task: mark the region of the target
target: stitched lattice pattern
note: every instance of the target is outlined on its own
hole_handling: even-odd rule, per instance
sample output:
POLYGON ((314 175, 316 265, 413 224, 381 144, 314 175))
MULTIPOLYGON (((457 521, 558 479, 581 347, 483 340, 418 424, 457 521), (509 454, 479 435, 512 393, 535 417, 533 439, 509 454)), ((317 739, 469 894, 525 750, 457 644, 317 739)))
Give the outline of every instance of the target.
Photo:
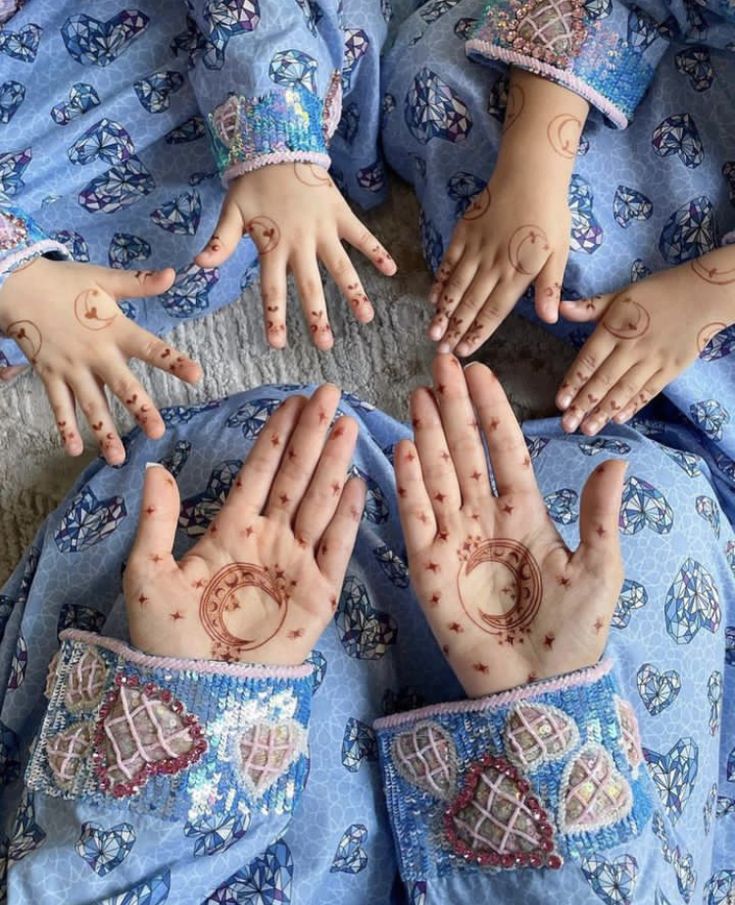
POLYGON ((93 649, 88 648, 72 667, 67 680, 68 684, 64 702, 71 712, 90 711, 100 702, 104 688, 106 676, 106 666, 93 649))
POLYGON ((282 776, 304 748, 304 731, 302 726, 294 721, 288 721, 275 724, 263 722, 254 724, 244 731, 239 740, 240 769, 247 786, 256 797, 262 794, 282 776))
POLYGON ((89 723, 76 723, 59 733, 49 738, 46 743, 46 756, 51 770, 59 786, 66 790, 71 788, 83 763, 89 748, 91 739, 91 728, 89 723))
POLYGON ((577 743, 578 731, 573 720, 560 709, 547 705, 518 704, 508 715, 504 731, 507 753, 510 759, 525 768, 535 767, 544 762, 556 760, 561 757, 577 743))
POLYGON ((454 850, 465 858, 487 865, 509 868, 521 866, 540 867, 561 867, 561 859, 554 851, 553 828, 539 802, 530 792, 530 784, 519 775, 515 767, 503 758, 487 756, 468 771, 462 792, 453 803, 446 816, 446 831, 454 850))
POLYGON ((616 696, 615 703, 616 709, 622 732, 623 749, 634 776, 638 774, 638 769, 644 760, 643 756, 637 719, 630 703, 616 696))
POLYGON ((607 751, 598 745, 591 745, 581 751, 567 769, 562 784, 564 807, 563 822, 567 831, 590 830, 609 825, 627 816, 632 806, 632 791, 627 781, 615 767, 607 751))
POLYGON ((408 781, 441 799, 448 799, 454 792, 456 776, 456 756, 454 744, 450 735, 437 723, 426 722, 417 724, 412 730, 401 734, 394 739, 392 745, 392 757, 397 770, 408 781))
POLYGON ((513 17, 508 16, 501 23, 502 38, 517 51, 560 67, 568 65, 570 58, 577 56, 586 37, 584 4, 577 0, 527 0, 527 3, 514 2, 515 13, 513 17))

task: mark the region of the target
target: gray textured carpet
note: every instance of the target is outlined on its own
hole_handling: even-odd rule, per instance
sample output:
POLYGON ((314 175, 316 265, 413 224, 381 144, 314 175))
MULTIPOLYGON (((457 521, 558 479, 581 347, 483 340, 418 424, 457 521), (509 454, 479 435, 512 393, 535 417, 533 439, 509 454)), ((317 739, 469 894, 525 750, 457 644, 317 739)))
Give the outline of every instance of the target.
MULTIPOLYGON (((171 340, 202 363, 206 375, 197 387, 190 388, 159 372, 147 373, 145 379, 159 405, 187 403, 216 398, 265 383, 332 381, 374 403, 395 417, 405 419, 407 391, 428 378, 433 346, 424 336, 430 310, 425 300, 430 281, 418 245, 418 209, 408 188, 395 184, 391 202, 365 219, 395 256, 400 272, 391 281, 378 275, 361 259, 355 260, 378 315, 370 326, 358 326, 330 284, 325 287, 336 341, 331 353, 318 353, 310 343, 294 298, 290 304, 289 348, 282 352, 270 351, 264 341, 257 287, 245 293, 242 301, 201 320, 180 325, 171 340)), ((60 451, 53 422, 40 382, 28 372, 7 387, 0 386, 0 560, 0 584, 5 580, 44 517, 57 506, 79 473, 93 457, 94 451, 72 460, 60 451)), ((507 388, 520 418, 552 414, 554 390, 570 357, 564 346, 535 326, 512 317, 478 356, 494 368, 507 388)), ((119 423, 130 425, 123 413, 119 423)))

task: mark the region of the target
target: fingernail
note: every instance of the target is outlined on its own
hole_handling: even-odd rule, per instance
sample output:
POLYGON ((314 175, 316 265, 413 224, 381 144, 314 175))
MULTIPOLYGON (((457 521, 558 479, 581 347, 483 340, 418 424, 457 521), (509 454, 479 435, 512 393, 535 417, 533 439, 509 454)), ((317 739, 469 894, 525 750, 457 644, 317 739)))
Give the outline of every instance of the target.
POLYGON ((558 405, 562 410, 566 410, 572 402, 572 395, 568 393, 559 397, 558 405))
POLYGON ((576 430, 579 424, 581 419, 579 415, 570 415, 572 416, 562 418, 565 430, 572 432, 576 430))
POLYGON ((149 461, 145 465, 145 469, 147 470, 151 468, 163 468, 164 470, 168 470, 161 464, 162 463, 149 461))
POLYGON ((451 350, 450 344, 446 342, 441 342, 436 351, 440 354, 448 354, 451 350))
POLYGON ((432 340, 437 341, 441 339, 443 332, 441 326, 437 324, 430 326, 429 332, 429 336, 432 340))
POLYGON ((456 347, 455 352, 458 356, 463 357, 470 353, 470 349, 468 345, 464 343, 462 343, 456 347))

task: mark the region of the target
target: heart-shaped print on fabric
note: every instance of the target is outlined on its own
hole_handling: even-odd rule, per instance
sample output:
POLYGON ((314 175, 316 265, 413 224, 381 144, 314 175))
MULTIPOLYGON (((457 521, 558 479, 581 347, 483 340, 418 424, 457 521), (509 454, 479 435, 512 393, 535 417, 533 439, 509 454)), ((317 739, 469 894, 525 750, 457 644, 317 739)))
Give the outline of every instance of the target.
POLYGON ((509 761, 501 757, 487 755, 470 767, 463 778, 462 790, 445 813, 445 830, 451 849, 465 860, 484 866, 509 869, 523 867, 559 869, 562 865, 562 858, 554 850, 554 829, 546 813, 531 792, 530 785, 509 761))
POLYGON ((601 854, 596 854, 584 859, 580 865, 584 876, 598 897, 607 905, 631 905, 634 891, 638 880, 638 863, 632 855, 624 854, 610 861, 601 854))
POLYGON ((293 891, 292 884, 294 867, 293 860, 289 847, 283 840, 278 840, 270 846, 257 858, 231 876, 209 896, 204 905, 219 905, 219 903, 236 903, 246 905, 291 905, 293 891))
POLYGON ((360 659, 374 660, 383 657, 390 646, 396 643, 397 629, 395 621, 389 613, 377 610, 372 606, 366 587, 354 576, 348 575, 344 584, 337 611, 334 617, 341 643, 349 656, 360 659))
POLYGON ((20 82, 13 80, 9 80, 0 85, 0 123, 5 124, 9 123, 20 107, 24 100, 26 91, 25 86, 20 82))
POLYGON ((647 527, 658 534, 668 534, 673 529, 673 511, 665 497, 656 487, 639 477, 632 476, 625 481, 619 518, 619 528, 622 533, 628 535, 635 534, 647 527))
POLYGON ((671 115, 663 120, 655 129, 652 136, 652 145, 657 154, 662 157, 666 157, 676 154, 685 166, 689 168, 695 168, 701 164, 704 158, 704 147, 696 123, 689 113, 671 115))
POLYGON ((329 872, 340 872, 354 874, 361 872, 368 864, 368 855, 363 845, 368 840, 368 830, 363 824, 351 824, 342 836, 338 845, 329 872))
POLYGON ((626 628, 630 622, 632 612, 645 606, 648 601, 648 593, 645 587, 639 583, 625 578, 611 622, 612 627, 620 629, 626 628))
POLYGON ((91 126, 77 138, 69 148, 67 154, 72 164, 85 165, 101 160, 111 164, 124 162, 135 155, 135 146, 131 137, 123 125, 107 118, 103 118, 91 126))
POLYGON ((72 667, 67 682, 67 689, 64 701, 67 708, 72 712, 89 711, 93 709, 101 699, 107 673, 107 668, 104 662, 94 649, 87 647, 82 655, 72 667))
POLYGON ((714 440, 721 440, 723 435, 723 429, 730 421, 730 414, 721 404, 718 400, 710 399, 698 402, 690 406, 690 417, 704 432, 707 436, 714 440))
POLYGON ((614 765, 608 752, 599 745, 591 744, 582 749, 566 769, 562 781, 562 791, 561 826, 566 833, 593 831, 620 821, 628 815, 632 806, 633 797, 630 785, 614 765))
POLYGON ((75 845, 75 851, 90 867, 98 876, 103 877, 120 865, 126 858, 134 846, 136 838, 134 828, 131 824, 127 823, 118 824, 107 830, 92 822, 84 822, 81 828, 81 834, 75 845))
POLYGON ((295 720, 288 720, 279 723, 257 722, 246 728, 240 735, 236 744, 236 755, 241 778, 252 798, 257 799, 284 775, 292 763, 306 751, 306 732, 303 726, 295 720))
POLYGON ((12 58, 25 63, 31 63, 35 60, 43 31, 41 27, 36 24, 30 23, 14 32, 6 28, 0 29, 0 53, 4 53, 12 58))
POLYGON ((85 759, 92 739, 92 729, 89 722, 85 721, 73 724, 60 732, 48 738, 45 745, 46 757, 52 773, 59 787, 66 791, 70 790, 74 784, 79 770, 85 759))
POLYGON ((555 522, 566 525, 571 524, 577 521, 579 515, 578 510, 578 494, 572 489, 564 488, 544 496, 544 503, 550 518, 555 522))
POLYGON ((570 180, 568 196, 568 203, 572 219, 570 238, 570 246, 572 250, 592 254, 601 246, 604 236, 604 230, 594 214, 594 200, 592 190, 588 182, 575 173, 570 180))
POLYGON ((507 715, 504 732, 506 755, 521 768, 532 769, 545 762, 557 760, 578 743, 579 735, 576 723, 564 712, 557 708, 549 705, 521 703, 513 707, 507 715))
POLYGON ((68 53, 78 62, 84 65, 95 65, 103 68, 115 61, 148 26, 150 20, 143 12, 133 9, 126 9, 104 22, 84 14, 71 16, 64 23, 61 29, 61 34, 68 53))
POLYGON ((117 495, 100 501, 89 487, 85 487, 73 498, 62 518, 59 527, 53 536, 60 553, 76 553, 101 542, 112 533, 126 516, 127 512, 123 498, 117 495))
POLYGON ((712 202, 707 196, 701 195, 690 200, 672 213, 663 226, 659 240, 659 249, 664 259, 671 265, 676 265, 700 256, 715 248, 718 242, 718 227, 712 202))
POLYGON ((678 740, 667 753, 663 754, 644 748, 643 752, 651 775, 657 787, 661 800, 673 823, 678 820, 691 795, 698 772, 698 746, 692 738, 686 737, 678 740))
POLYGON ((132 157, 94 178, 83 188, 78 197, 78 203, 91 213, 113 213, 133 204, 155 189, 155 180, 138 157, 132 157))
POLYGON ((621 228, 626 229, 635 221, 644 221, 650 218, 653 212, 653 204, 649 198, 639 191, 628 186, 618 185, 613 201, 613 212, 615 220, 621 228))
POLYGON ((194 235, 197 231, 201 215, 201 199, 197 190, 184 192, 171 201, 162 205, 150 214, 151 219, 157 226, 171 233, 182 235, 194 235))
POLYGON ((667 593, 664 611, 665 615, 667 632, 678 644, 689 644, 702 628, 715 634, 720 626, 721 618, 720 593, 713 577, 702 565, 692 558, 687 558, 681 567, 667 593))
POLYGON ((703 46, 694 46, 676 53, 675 64, 678 71, 689 78, 690 85, 694 91, 701 92, 708 90, 714 81, 714 72, 708 47, 703 46))
POLYGON ((101 789, 117 798, 133 795, 154 775, 179 773, 200 759, 208 747, 197 717, 185 713, 183 704, 175 699, 169 691, 160 689, 149 683, 141 686, 136 676, 118 676, 115 681, 116 686, 107 696, 100 710, 94 733, 95 752, 99 757, 95 770, 101 789))
POLYGON ((440 724, 433 722, 420 722, 411 729, 394 737, 391 744, 391 754, 395 768, 403 778, 439 799, 446 800, 454 794, 457 768, 457 755, 452 737, 440 724))
POLYGON ((681 679, 679 673, 674 669, 662 672, 652 664, 646 663, 639 668, 636 679, 640 696, 649 713, 654 716, 660 713, 673 704, 681 689, 681 679))

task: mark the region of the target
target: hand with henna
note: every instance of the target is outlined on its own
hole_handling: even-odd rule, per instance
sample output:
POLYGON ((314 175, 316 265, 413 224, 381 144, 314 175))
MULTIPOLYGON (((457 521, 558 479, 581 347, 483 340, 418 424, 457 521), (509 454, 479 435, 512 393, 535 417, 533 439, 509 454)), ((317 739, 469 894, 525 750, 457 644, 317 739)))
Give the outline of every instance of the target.
POLYGON ((65 452, 75 457, 84 449, 76 409, 81 411, 91 427, 102 455, 109 464, 123 463, 126 454, 112 416, 105 389, 117 396, 149 438, 161 438, 166 427, 153 401, 126 364, 134 357, 192 384, 201 378, 201 366, 123 315, 117 301, 131 297, 153 297, 169 289, 176 275, 172 269, 134 272, 65 261, 54 261, 42 257, 9 275, 0 290, 0 330, 16 341, 43 382, 65 452))
POLYGON ((369 323, 375 312, 343 244, 343 240, 357 249, 383 274, 390 276, 396 272, 396 265, 388 252, 353 213, 325 169, 311 163, 285 163, 265 167, 239 177, 233 181, 223 204, 219 220, 209 242, 195 260, 201 267, 218 267, 229 258, 244 235, 249 235, 257 247, 260 259, 260 281, 266 337, 270 346, 281 349, 287 345, 286 310, 288 272, 293 274, 304 315, 315 345, 323 350, 333 347, 333 335, 325 302, 319 262, 324 264, 359 322, 369 323))
POLYGON ((163 656, 288 665, 302 664, 334 613, 356 537, 364 505, 365 489, 361 479, 346 478, 358 431, 355 420, 343 416, 330 428, 340 397, 338 388, 326 384, 308 400, 294 395, 285 401, 264 426, 222 508, 198 543, 177 562, 172 554, 180 504, 176 482, 162 466, 150 467, 146 472, 138 533, 123 577, 131 642, 145 652, 163 656))
POLYGON ((616 292, 574 302, 562 301, 561 312, 566 319, 579 322, 598 321, 598 326, 580 351, 557 392, 557 405, 564 413, 561 424, 570 433, 579 428, 585 435, 594 436, 611 420, 618 424, 626 422, 696 359, 717 333, 735 322, 735 247, 724 247, 685 264, 657 273, 616 292))
POLYGON ((623 578, 617 527, 625 463, 613 460, 603 463, 590 475, 581 497, 580 544, 574 552, 567 548, 550 520, 536 482, 524 438, 500 383, 484 365, 472 364, 464 372, 454 356, 438 356, 434 365, 434 388, 419 388, 411 397, 415 442, 403 441, 396 448, 395 463, 401 521, 405 537, 412 583, 433 633, 469 696, 485 695, 594 664, 602 654, 623 578), (482 443, 485 438, 490 466, 482 443))
POLYGON ((588 106, 584 100, 568 90, 531 73, 512 69, 502 139, 496 165, 486 189, 476 196, 456 226, 451 241, 435 277, 429 299, 436 309, 428 330, 440 353, 454 351, 463 357, 476 351, 496 330, 531 284, 535 285, 535 309, 542 321, 556 323, 564 273, 568 257, 571 220, 567 197, 573 165, 588 106))

